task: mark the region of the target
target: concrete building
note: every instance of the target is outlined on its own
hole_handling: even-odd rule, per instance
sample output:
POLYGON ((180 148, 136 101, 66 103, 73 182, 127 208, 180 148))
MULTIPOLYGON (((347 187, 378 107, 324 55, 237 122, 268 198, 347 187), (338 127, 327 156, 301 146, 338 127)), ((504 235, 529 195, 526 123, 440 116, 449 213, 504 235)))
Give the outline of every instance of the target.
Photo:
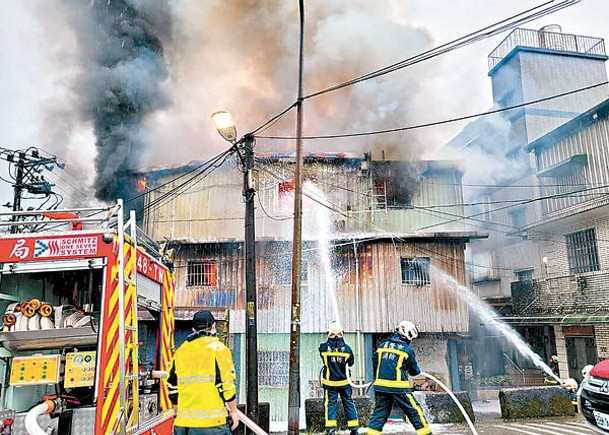
MULTIPOLYGON (((471 227, 488 231, 489 239, 472 242, 469 263, 471 288, 510 321, 544 360, 557 353, 561 362, 561 375, 581 379, 579 371, 583 365, 605 356, 596 343, 606 341, 603 327, 590 327, 591 319, 563 328, 562 324, 576 316, 603 312, 604 306, 600 299, 588 307, 575 302, 571 285, 578 287, 579 274, 599 274, 601 266, 596 269, 569 265, 581 250, 591 249, 599 240, 588 212, 603 197, 598 185, 608 172, 603 157, 609 144, 602 134, 588 129, 583 120, 600 114, 608 96, 605 47, 603 39, 562 33, 559 26, 546 26, 540 30, 516 29, 489 54, 489 75, 493 86, 494 108, 515 108, 478 119, 467 127, 449 145, 471 155, 480 153, 499 164, 496 177, 486 182, 487 186, 465 192, 466 197, 480 204, 465 213, 478 218, 469 222, 471 227), (562 314, 570 317, 543 321, 542 317, 562 314), (550 287, 556 299, 550 300, 548 294, 550 287), (537 291, 544 287, 544 297, 537 291), (584 134, 593 135, 592 141, 584 134)), ((480 376, 490 376, 516 366, 526 372, 529 364, 514 353, 505 352, 502 341, 473 322, 472 333, 479 335, 478 348, 487 350, 486 359, 478 362, 476 369, 480 376)))
MULTIPOLYGON (((421 365, 458 388, 469 376, 462 366, 467 364, 469 309, 458 297, 458 293, 437 285, 436 275, 447 272, 461 284, 465 284, 464 249, 470 239, 484 236, 476 232, 466 232, 461 221, 446 217, 462 214, 461 169, 456 162, 428 161, 415 163, 373 160, 369 155, 331 154, 311 154, 304 158, 303 248, 301 326, 301 399, 320 395, 319 372, 322 363, 316 347, 323 342, 329 321, 340 320, 346 331, 346 339, 357 353, 353 379, 372 380, 371 356, 374 344, 405 318, 415 322, 423 333, 415 342, 421 365), (429 212, 439 205, 445 214, 429 212)), ((245 296, 243 242, 244 230, 243 175, 235 165, 222 165, 175 198, 166 196, 197 166, 197 162, 180 167, 148 170, 144 226, 156 240, 167 240, 175 249, 177 305, 176 318, 186 320, 193 311, 202 307, 210 308, 228 318, 228 331, 240 376, 240 398, 245 399, 245 296)), ((257 186, 256 229, 256 254, 260 399, 271 403, 272 421, 287 420, 293 192, 294 156, 277 154, 256 157, 257 186)), ((190 325, 184 322, 183 335, 190 325)))

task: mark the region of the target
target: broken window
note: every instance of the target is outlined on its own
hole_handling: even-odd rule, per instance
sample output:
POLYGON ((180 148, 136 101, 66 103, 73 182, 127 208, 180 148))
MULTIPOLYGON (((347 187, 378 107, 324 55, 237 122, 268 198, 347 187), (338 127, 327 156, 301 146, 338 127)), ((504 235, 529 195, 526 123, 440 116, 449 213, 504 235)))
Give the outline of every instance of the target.
POLYGON ((430 266, 430 257, 416 257, 414 258, 401 258, 401 266, 402 284, 413 285, 418 287, 423 286, 430 285, 430 276, 429 272, 430 266))
POLYGON ((217 264, 214 262, 209 262, 189 261, 187 268, 187 286, 217 286, 217 264))

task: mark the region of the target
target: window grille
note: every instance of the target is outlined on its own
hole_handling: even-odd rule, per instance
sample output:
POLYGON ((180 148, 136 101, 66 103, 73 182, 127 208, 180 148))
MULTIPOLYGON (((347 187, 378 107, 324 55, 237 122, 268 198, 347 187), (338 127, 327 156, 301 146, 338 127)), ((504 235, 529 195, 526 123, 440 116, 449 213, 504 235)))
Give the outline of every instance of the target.
POLYGON ((402 284, 413 285, 418 287, 423 286, 430 285, 430 276, 429 272, 430 262, 430 257, 417 257, 413 258, 401 258, 401 264, 402 284))
POLYGON ((566 235, 567 252, 570 272, 575 274, 599 270, 598 254, 594 228, 566 235))
POLYGON ((187 286, 217 286, 217 264, 213 262, 188 262, 187 273, 187 286))
POLYGON ((289 351, 279 350, 260 350, 258 353, 259 377, 259 383, 260 387, 275 388, 287 388, 289 384, 289 351))

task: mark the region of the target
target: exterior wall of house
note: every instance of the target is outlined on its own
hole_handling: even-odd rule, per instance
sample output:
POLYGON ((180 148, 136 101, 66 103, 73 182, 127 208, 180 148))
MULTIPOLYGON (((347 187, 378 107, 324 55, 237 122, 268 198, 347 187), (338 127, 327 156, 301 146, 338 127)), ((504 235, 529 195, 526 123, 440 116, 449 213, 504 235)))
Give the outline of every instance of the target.
MULTIPOLYGON (((393 177, 379 182, 382 167, 362 157, 306 160, 303 169, 303 240, 316 240, 320 230, 337 234, 349 234, 380 231, 405 233, 428 229, 433 232, 444 231, 462 231, 464 227, 462 220, 449 218, 462 212, 461 173, 454 163, 422 162, 415 164, 393 161, 392 170, 406 184, 398 185, 393 177), (391 193, 405 190, 412 193, 398 206, 390 202, 391 193), (373 165, 362 170, 364 163, 373 165)), ((144 219, 145 228, 155 240, 169 239, 193 242, 238 241, 243 241, 244 211, 242 194, 243 174, 235 167, 225 165, 212 172, 193 187, 169 200, 163 200, 164 196, 185 181, 176 171, 159 171, 148 174, 149 191, 145 198, 149 210, 144 219)), ((294 160, 287 158, 260 158, 256 160, 257 177, 256 214, 256 239, 292 239, 292 230, 294 160)))
MULTIPOLYGON (((357 274, 352 242, 348 242, 333 253, 331 260, 335 266, 333 276, 329 280, 315 244, 307 244, 304 257, 306 270, 302 285, 302 333, 323 332, 329 323, 338 316, 347 330, 357 330, 359 312, 361 329, 366 332, 380 333, 392 330, 405 317, 416 323, 424 332, 466 332, 468 328, 468 310, 466 305, 438 279, 432 270, 430 284, 419 286, 402 283, 401 258, 429 257, 433 268, 451 275, 461 284, 465 284, 463 253, 463 243, 458 240, 422 241, 393 239, 357 243, 359 269, 357 274), (336 286, 333 292, 329 287, 329 282, 336 286)), ((177 306, 199 306, 230 309, 232 319, 243 319, 245 302, 242 244, 225 244, 181 245, 176 267, 177 306), (190 285, 188 278, 189 262, 214 264, 215 285, 190 285)), ((291 296, 290 270, 291 246, 284 242, 257 242, 258 329, 264 333, 285 333, 289 331, 291 296)), ((231 322, 231 333, 244 332, 244 321, 231 322)))

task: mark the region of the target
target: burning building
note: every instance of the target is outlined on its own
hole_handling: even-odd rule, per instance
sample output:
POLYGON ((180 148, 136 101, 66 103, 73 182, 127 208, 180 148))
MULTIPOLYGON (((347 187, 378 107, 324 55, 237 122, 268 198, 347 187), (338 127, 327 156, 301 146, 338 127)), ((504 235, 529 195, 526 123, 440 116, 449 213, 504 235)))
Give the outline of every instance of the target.
MULTIPOLYGON (((412 320, 423 332, 414 344, 418 349, 418 358, 426 371, 435 373, 458 389, 468 382, 469 353, 467 338, 469 323, 468 307, 457 296, 438 285, 433 272, 436 268, 465 283, 464 249, 472 238, 484 237, 481 233, 464 231, 463 222, 454 216, 462 216, 461 167, 454 161, 426 161, 414 162, 373 160, 369 154, 315 153, 304 157, 302 297, 301 388, 303 399, 321 394, 318 375, 321 362, 316 348, 324 338, 329 321, 340 320, 357 355, 353 379, 372 380, 371 356, 374 344, 404 319, 412 320)), ((187 165, 146 171, 147 191, 144 209, 144 224, 156 240, 166 239, 176 252, 177 321, 188 320, 192 312, 203 307, 210 308, 228 320, 228 330, 241 380, 240 395, 245 398, 245 351, 244 206, 242 200, 243 174, 233 165, 225 164, 203 177, 180 196, 167 197, 200 162, 187 165)), ((291 276, 294 156, 289 154, 271 154, 256 156, 256 256, 260 400, 271 402, 271 416, 274 421, 287 421, 291 276)), ((190 326, 186 324, 176 341, 180 343, 190 326)))

